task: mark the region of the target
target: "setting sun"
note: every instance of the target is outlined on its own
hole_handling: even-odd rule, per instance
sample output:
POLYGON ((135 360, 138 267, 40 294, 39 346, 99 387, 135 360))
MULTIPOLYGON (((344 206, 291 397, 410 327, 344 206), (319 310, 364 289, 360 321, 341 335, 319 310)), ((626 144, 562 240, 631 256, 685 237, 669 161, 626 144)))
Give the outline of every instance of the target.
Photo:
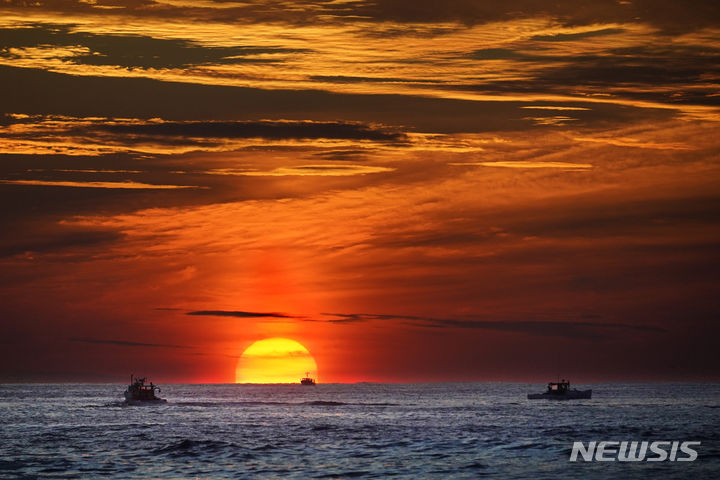
POLYGON ((236 371, 236 383, 298 383, 307 371, 313 377, 317 377, 317 364, 308 350, 299 342, 285 338, 276 337, 256 341, 245 350, 238 361, 236 371))

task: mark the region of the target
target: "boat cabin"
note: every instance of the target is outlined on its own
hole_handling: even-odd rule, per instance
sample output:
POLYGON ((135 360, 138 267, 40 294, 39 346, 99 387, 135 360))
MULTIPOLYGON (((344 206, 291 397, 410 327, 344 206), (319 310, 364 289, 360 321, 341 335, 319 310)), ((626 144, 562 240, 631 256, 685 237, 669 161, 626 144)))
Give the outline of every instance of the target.
POLYGON ((309 376, 309 372, 306 372, 306 377, 302 378, 300 383, 303 385, 315 385, 315 380, 309 376))
POLYGON ((126 399, 131 400, 145 401, 154 400, 160 400, 155 394, 155 390, 160 391, 160 389, 151 382, 149 385, 145 385, 146 378, 134 378, 131 374, 131 382, 126 391, 125 394, 126 399))
POLYGON ((559 394, 561 395, 566 393, 570 388, 570 382, 563 379, 559 382, 552 382, 548 383, 548 388, 547 393, 552 394, 559 394))

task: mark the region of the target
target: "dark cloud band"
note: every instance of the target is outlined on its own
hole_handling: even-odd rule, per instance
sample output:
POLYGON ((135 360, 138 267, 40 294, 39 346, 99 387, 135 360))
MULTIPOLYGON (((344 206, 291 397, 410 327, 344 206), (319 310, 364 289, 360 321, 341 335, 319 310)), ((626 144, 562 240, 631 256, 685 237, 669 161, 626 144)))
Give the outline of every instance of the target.
POLYGON ((181 349, 190 348, 189 346, 166 344, 162 344, 146 343, 130 341, 106 339, 82 338, 73 338, 67 338, 68 341, 75 342, 97 344, 111 345, 127 347, 137 347, 160 348, 166 348, 181 349))
MULTIPOLYGON (((615 0, 562 0, 551 2, 536 0, 507 0, 501 3, 489 0, 448 0, 440 4, 433 0, 363 0, 351 2, 297 2, 286 0, 263 0, 232 5, 217 1, 217 8, 207 1, 205 5, 177 5, 151 0, 100 0, 92 3, 81 0, 42 0, 32 2, 32 9, 77 13, 89 13, 101 15, 129 15, 140 17, 193 19, 197 21, 226 22, 249 24, 265 22, 292 24, 333 24, 357 21, 358 17, 373 23, 391 22, 403 24, 431 24, 454 23, 461 25, 475 25, 517 18, 548 17, 568 25, 591 25, 599 23, 624 23, 639 22, 648 24, 666 31, 687 31, 717 24, 720 20, 720 12, 714 0, 687 0, 683 2, 668 0, 635 0, 631 2, 619 2, 615 0), (111 11, 106 10, 107 5, 112 7, 111 11)), ((6 0, 7 8, 27 8, 27 0, 6 0)))
POLYGON ((284 314, 271 312, 273 313, 238 311, 214 310, 202 310, 200 311, 195 311, 187 312, 186 315, 197 316, 213 316, 224 317, 247 318, 295 318, 284 314))
POLYGON ((385 141, 399 141, 405 138, 404 133, 392 132, 358 123, 336 122, 282 121, 216 121, 212 122, 190 121, 188 122, 174 122, 131 124, 107 124, 90 127, 90 130, 103 131, 121 134, 178 137, 221 138, 263 138, 276 140, 283 139, 318 139, 322 138, 385 141))
POLYGON ((447 328, 480 329, 515 332, 541 336, 550 336, 591 339, 600 339, 606 336, 607 332, 614 332, 630 331, 652 333, 666 333, 665 329, 655 326, 608 322, 570 321, 520 321, 512 320, 492 321, 468 319, 455 319, 397 315, 353 313, 349 314, 328 313, 324 315, 335 317, 326 321, 334 323, 353 323, 377 320, 398 320, 411 325, 434 328, 447 328))

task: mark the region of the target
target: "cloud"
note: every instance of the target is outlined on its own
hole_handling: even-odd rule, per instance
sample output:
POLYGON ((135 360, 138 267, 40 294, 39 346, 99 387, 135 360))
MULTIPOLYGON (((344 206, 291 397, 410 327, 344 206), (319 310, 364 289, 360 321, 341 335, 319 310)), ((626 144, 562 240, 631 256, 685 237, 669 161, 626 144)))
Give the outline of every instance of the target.
POLYGON ((558 106, 546 105, 544 106, 537 105, 533 106, 523 106, 519 108, 525 109, 546 110, 569 111, 586 111, 591 110, 590 108, 569 106, 558 106))
POLYGON ((429 84, 442 83, 442 80, 420 79, 412 79, 397 77, 367 77, 353 76, 335 75, 331 76, 325 75, 311 75, 310 79, 324 82, 339 83, 403 83, 405 84, 410 83, 429 84))
POLYGON ((88 188, 117 189, 149 189, 153 190, 184 189, 189 189, 208 188, 206 187, 187 185, 169 185, 151 184, 129 181, 120 182, 76 181, 56 181, 34 180, 8 180, 0 179, 1 184, 17 185, 38 186, 63 187, 88 188))
MULTIPOLYGON (((651 231, 659 229, 658 233, 647 233, 652 237, 660 234, 663 225, 671 225, 679 232, 688 232, 693 225, 713 224, 717 219, 717 213, 720 206, 720 198, 717 194, 704 192, 699 188, 694 195, 660 198, 646 198, 621 201, 612 199, 605 199, 595 204, 586 196, 572 197, 565 203, 555 201, 544 203, 542 207, 542 213, 538 210, 532 216, 520 210, 506 216, 506 222, 509 229, 521 236, 537 236, 545 238, 584 238, 591 239, 621 237, 631 237, 646 229, 651 231)), ((681 241, 670 236, 666 248, 694 250, 706 242, 696 243, 698 239, 686 238, 681 241)), ((655 242, 649 242, 644 248, 649 248, 655 242)), ((536 250, 529 255, 539 255, 536 250)))
POLYGON ((606 336, 604 332, 626 332, 631 331, 653 333, 666 333, 665 329, 659 327, 618 323, 547 321, 484 321, 449 319, 429 319, 426 324, 431 327, 448 327, 478 329, 485 329, 514 332, 542 336, 550 336, 591 339, 600 339, 606 336))
MULTIPOLYGON (((539 0, 507 0, 501 3, 490 1, 468 0, 449 0, 440 4, 432 0, 361 0, 352 2, 268 0, 249 2, 172 2, 161 0, 101 0, 90 2, 83 0, 39 0, 32 3, 32 10, 93 14, 193 20, 197 22, 226 22, 238 24, 249 24, 263 22, 300 25, 339 24, 359 21, 377 23, 390 22, 404 24, 432 24, 455 23, 461 25, 472 25, 502 21, 511 18, 549 18, 567 25, 595 25, 599 23, 646 23, 668 31, 687 31, 717 24, 720 16, 713 0, 688 0, 681 2, 670 0, 635 0, 631 2, 621 2, 614 0, 600 0, 579 3, 575 0, 563 0, 551 2, 539 0)), ((25 9, 29 2, 25 0, 6 0, 7 8, 25 9)), ((428 30, 435 32, 445 30, 440 27, 428 30)))
MULTIPOLYGON (((408 145, 409 140, 406 134, 383 126, 357 122, 294 120, 223 121, 176 121, 157 119, 128 118, 119 120, 96 117, 76 117, 65 115, 35 115, 28 118, 18 118, 18 123, 12 123, 13 116, 6 116, 7 128, 0 128, 0 148, 8 153, 70 155, 99 155, 122 152, 157 154, 186 153, 192 151, 234 151, 250 147, 262 141, 261 146, 267 146, 267 141, 310 143, 314 141, 329 140, 343 146, 357 142, 381 142, 385 145, 400 146, 408 145)), ((108 169, 52 169, 55 172, 94 173, 144 173, 138 170, 116 171, 108 169)), ((137 188, 130 184, 124 188, 137 188)))
POLYGON ((346 176, 361 175, 394 171, 396 169, 387 167, 363 165, 339 165, 327 164, 325 165, 305 165, 286 167, 281 167, 268 171, 250 170, 228 169, 217 169, 204 172, 208 174, 219 175, 261 176, 346 176))
POLYGON ((472 245, 477 245, 491 241, 494 237, 493 232, 481 231, 460 231, 447 227, 434 230, 428 230, 405 232, 394 232, 386 237, 382 238, 377 238, 371 241, 373 244, 387 248, 421 248, 426 247, 431 248, 436 247, 449 248, 466 247, 472 245))
POLYGON ((72 248, 83 248, 85 253, 90 247, 109 244, 124 238, 121 233, 110 230, 101 229, 73 228, 63 225, 58 225, 53 228, 35 231, 26 224, 21 227, 23 234, 21 238, 10 235, 3 236, 0 242, 0 258, 24 253, 31 256, 35 253, 42 253, 63 251, 72 248))
POLYGON ((127 347, 137 347, 160 348, 186 349, 191 347, 182 345, 164 344, 143 343, 139 342, 120 340, 85 338, 78 338, 72 337, 67 339, 68 341, 85 343, 98 344, 111 345, 127 347))
POLYGON ((648 149, 671 150, 691 150, 694 148, 689 145, 680 143, 658 142, 650 142, 629 137, 620 137, 616 136, 612 137, 598 136, 599 137, 582 136, 576 136, 572 139, 579 142, 587 142, 604 144, 622 147, 643 148, 648 149))
POLYGON ((350 314, 334 313, 324 313, 321 315, 336 317, 334 318, 323 320, 332 323, 350 323, 363 322, 373 320, 394 320, 398 319, 409 320, 424 320, 426 317, 388 315, 384 314, 368 314, 354 313, 350 314))
POLYGON ((56 169, 27 169, 26 172, 52 172, 75 173, 98 173, 102 174, 109 173, 132 173, 136 174, 143 173, 145 172, 141 170, 123 170, 101 169, 72 169, 66 168, 60 169, 54 168, 56 169))
POLYGON ((566 116, 556 115, 555 116, 537 117, 525 117, 522 119, 532 121, 535 125, 542 126, 562 126, 567 125, 567 122, 574 122, 579 119, 571 117, 566 116))
POLYGON ((720 66, 708 58, 701 58, 690 61, 680 55, 642 58, 637 56, 625 57, 610 54, 610 56, 586 59, 582 62, 572 61, 571 57, 566 65, 550 68, 537 75, 536 81, 541 82, 545 81, 558 85, 582 84, 587 85, 596 85, 616 87, 634 85, 646 85, 652 89, 662 85, 677 84, 684 85, 696 82, 702 84, 703 76, 720 73, 720 66))
POLYGON ((652 333, 666 333, 665 329, 654 326, 609 322, 571 321, 527 321, 507 320, 491 321, 470 319, 440 318, 416 316, 373 314, 365 314, 359 313, 347 314, 327 313, 322 315, 336 317, 324 320, 333 323, 354 323, 378 320, 401 320, 410 325, 433 328, 449 328, 482 329, 523 333, 532 335, 590 339, 601 339, 607 336, 606 333, 629 331, 652 333))
POLYGON ((581 163, 541 161, 528 161, 519 160, 515 161, 500 161, 478 162, 455 163, 451 163, 451 165, 460 166, 478 166, 495 167, 527 169, 549 168, 571 170, 584 170, 593 168, 592 164, 581 163))
POLYGON ((604 28, 606 29, 595 30, 573 33, 561 33, 546 35, 536 35, 531 37, 531 40, 542 41, 569 41, 580 40, 593 37, 611 35, 624 33, 627 30, 619 28, 604 28))
POLYGON ((126 124, 118 123, 93 125, 87 129, 123 134, 142 135, 166 137, 225 138, 261 138, 277 140, 282 139, 342 139, 388 141, 405 141, 405 134, 359 123, 349 122, 302 121, 284 120, 276 121, 205 121, 130 123, 126 124))
MULTIPOLYGON (((482 101, 393 94, 369 94, 335 93, 307 90, 267 90, 255 88, 175 83, 139 78, 119 78, 64 75, 35 69, 0 66, 0 89, 17 92, 3 101, 5 111, 33 114, 146 119, 161 117, 167 121, 145 129, 144 124, 112 127, 94 132, 126 136, 125 141, 130 142, 133 136, 142 136, 150 140, 166 142, 173 140, 189 142, 188 136, 198 139, 224 138, 221 134, 245 138, 262 135, 272 138, 286 135, 290 138, 330 138, 384 141, 399 144, 405 141, 405 133, 376 125, 403 125, 403 131, 424 133, 446 133, 489 132, 526 130, 531 125, 518 114, 519 107, 528 105, 528 100, 482 101), (262 122, 267 118, 287 119, 286 123, 262 122), (216 122, 182 120, 214 118, 216 122), (245 121, 236 123, 240 111, 245 121), (308 119, 316 120, 315 124, 302 122, 308 119)), ((604 104, 574 101, 570 106, 593 108, 589 111, 572 112, 585 124, 648 120, 671 117, 677 113, 671 109, 640 108, 629 105, 604 104)), ((503 82, 472 85, 450 85, 447 89, 496 92, 553 91, 559 86, 528 80, 526 84, 519 82, 503 82)), ((93 133, 80 129, 77 133, 93 133)))
POLYGON ((465 55, 469 58, 472 58, 478 60, 526 60, 539 58, 538 54, 531 56, 522 52, 507 48, 486 48, 473 51, 465 55))
POLYGON ((553 44, 543 49, 531 43, 517 42, 507 47, 475 50, 462 55, 476 60, 480 63, 479 67, 491 68, 511 78, 491 79, 472 85, 453 85, 450 81, 445 87, 490 93, 553 92, 562 95, 569 92, 596 93, 613 96, 606 97, 608 101, 619 100, 651 101, 670 106, 693 105, 718 105, 720 101, 710 80, 720 75, 720 66, 712 60, 718 56, 718 46, 708 43, 666 43, 648 34, 645 38, 649 45, 635 45, 636 39, 628 46, 619 47, 610 45, 600 50, 582 44, 567 51, 553 44), (497 59, 497 67, 491 64, 497 59))
POLYGON ((313 153, 314 156, 320 157, 326 160, 346 161, 347 160, 358 161, 363 159, 364 157, 373 153, 373 149, 332 149, 330 150, 313 153))
POLYGON ((224 317, 247 318, 296 318, 296 317, 274 312, 269 313, 257 312, 238 311, 216 310, 201 310, 199 311, 195 311, 187 312, 186 315, 197 316, 215 316, 224 317))
POLYGON ((220 65, 250 63, 276 63, 282 61, 282 56, 293 53, 306 52, 308 50, 266 46, 248 46, 222 47, 202 45, 188 40, 178 39, 165 39, 139 35, 125 35, 97 34, 72 31, 79 26, 70 24, 29 24, 28 26, 0 29, 0 44, 4 47, 0 52, 0 57, 11 59, 20 58, 26 49, 47 49, 56 51, 55 57, 76 64, 102 66, 116 66, 124 68, 157 69, 182 68, 204 65, 220 65))

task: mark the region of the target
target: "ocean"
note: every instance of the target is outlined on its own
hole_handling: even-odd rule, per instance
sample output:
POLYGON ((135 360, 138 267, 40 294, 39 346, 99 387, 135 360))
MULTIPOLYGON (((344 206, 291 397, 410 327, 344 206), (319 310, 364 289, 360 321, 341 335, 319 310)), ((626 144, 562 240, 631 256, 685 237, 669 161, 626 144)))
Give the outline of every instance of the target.
POLYGON ((544 391, 544 385, 511 383, 363 384, 276 385, 218 385, 180 384, 163 386, 160 396, 169 399, 167 405, 123 406, 124 384, 0 384, 0 479, 79 479, 102 478, 132 479, 259 478, 469 478, 486 477, 506 479, 611 478, 720 479, 720 384, 598 384, 577 386, 593 389, 593 399, 558 402, 526 399, 526 393, 544 391), (700 441, 695 462, 569 462, 573 441, 700 441))

